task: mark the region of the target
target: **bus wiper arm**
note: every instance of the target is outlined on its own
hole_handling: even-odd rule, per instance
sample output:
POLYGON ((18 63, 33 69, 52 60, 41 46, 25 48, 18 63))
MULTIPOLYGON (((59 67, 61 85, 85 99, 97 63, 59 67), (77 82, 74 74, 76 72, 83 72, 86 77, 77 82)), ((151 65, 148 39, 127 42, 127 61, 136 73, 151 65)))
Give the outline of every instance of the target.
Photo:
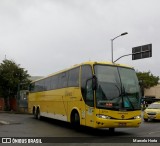
POLYGON ((116 85, 114 86, 117 88, 119 93, 118 98, 121 94, 121 92, 118 86, 116 85))

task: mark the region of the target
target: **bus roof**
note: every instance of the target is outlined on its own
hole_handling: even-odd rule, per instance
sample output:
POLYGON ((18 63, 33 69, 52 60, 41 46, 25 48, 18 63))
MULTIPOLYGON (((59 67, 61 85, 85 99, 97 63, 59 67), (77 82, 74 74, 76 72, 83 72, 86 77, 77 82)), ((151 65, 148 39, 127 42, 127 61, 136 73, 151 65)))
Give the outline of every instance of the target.
POLYGON ((130 68, 134 68, 132 67, 127 65, 114 63, 110 62, 106 62, 92 61, 86 61, 88 62, 79 63, 81 64, 76 64, 72 66, 69 68, 67 68, 63 70, 61 70, 57 72, 51 74, 47 76, 34 81, 32 82, 35 82, 49 77, 57 74, 62 73, 66 71, 77 67, 83 65, 97 65, 95 64, 109 65, 116 66, 130 68))
POLYGON ((87 61, 89 62, 85 62, 79 65, 88 64, 93 64, 91 65, 98 64, 102 64, 107 65, 118 66, 130 68, 134 68, 132 67, 124 64, 120 64, 109 62, 105 62, 91 61, 87 61))

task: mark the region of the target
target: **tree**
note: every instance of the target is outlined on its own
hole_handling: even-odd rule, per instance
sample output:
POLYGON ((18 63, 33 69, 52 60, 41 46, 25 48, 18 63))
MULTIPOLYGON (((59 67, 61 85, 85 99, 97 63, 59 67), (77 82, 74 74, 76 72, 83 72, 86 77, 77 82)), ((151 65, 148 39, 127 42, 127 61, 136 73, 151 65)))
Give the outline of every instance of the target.
POLYGON ((150 71, 146 72, 137 72, 137 76, 140 82, 141 81, 142 81, 140 85, 141 87, 143 97, 144 95, 144 90, 145 88, 149 88, 154 86, 158 84, 159 78, 158 76, 154 76, 150 71))
POLYGON ((0 65, 0 93, 3 98, 4 96, 6 110, 9 110, 9 102, 8 102, 10 98, 15 97, 16 94, 17 96, 18 86, 22 83, 30 84, 29 83, 29 78, 28 80, 29 75, 26 70, 25 71, 23 67, 22 69, 19 64, 17 64, 13 61, 5 59, 0 65))

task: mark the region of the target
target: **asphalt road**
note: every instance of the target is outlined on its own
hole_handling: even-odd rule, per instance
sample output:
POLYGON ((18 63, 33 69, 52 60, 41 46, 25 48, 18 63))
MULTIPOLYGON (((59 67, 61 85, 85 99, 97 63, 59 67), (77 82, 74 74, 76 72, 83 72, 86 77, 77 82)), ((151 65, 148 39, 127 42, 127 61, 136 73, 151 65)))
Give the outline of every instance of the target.
MULTIPOLYGON (((48 139, 53 141, 57 139, 58 143, 52 143, 52 145, 65 145, 65 143, 67 143, 66 145, 78 145, 97 145, 99 146, 108 144, 109 145, 126 145, 128 146, 128 143, 123 142, 128 139, 131 140, 136 139, 140 140, 144 140, 144 136, 147 141, 149 139, 154 140, 154 138, 159 138, 160 136, 160 122, 152 121, 154 122, 143 122, 139 128, 118 128, 116 129, 114 134, 109 133, 109 129, 95 129, 84 127, 82 127, 78 130, 76 130, 72 129, 70 124, 68 123, 50 119, 44 118, 42 120, 38 120, 34 119, 32 115, 24 114, 16 114, 4 113, 0 113, 0 137, 18 137, 22 138, 29 137, 48 137, 48 139)), ((160 145, 157 143, 143 143, 137 142, 139 143, 131 143, 132 146, 134 144, 139 145, 160 145)), ((43 145, 47 145, 49 144, 45 144, 43 145)))

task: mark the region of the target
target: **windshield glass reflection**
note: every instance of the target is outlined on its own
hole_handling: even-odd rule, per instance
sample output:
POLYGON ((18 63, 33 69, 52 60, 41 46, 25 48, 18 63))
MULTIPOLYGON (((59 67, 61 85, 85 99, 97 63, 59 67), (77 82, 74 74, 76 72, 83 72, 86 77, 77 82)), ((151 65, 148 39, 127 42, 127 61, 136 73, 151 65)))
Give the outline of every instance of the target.
POLYGON ((96 92, 96 95, 97 107, 100 108, 110 109, 117 110, 123 109, 128 110, 135 110, 140 109, 140 93, 138 81, 136 74, 134 70, 129 68, 125 68, 113 66, 101 65, 95 65, 95 68, 94 66, 96 77, 97 77, 98 85, 96 92))

